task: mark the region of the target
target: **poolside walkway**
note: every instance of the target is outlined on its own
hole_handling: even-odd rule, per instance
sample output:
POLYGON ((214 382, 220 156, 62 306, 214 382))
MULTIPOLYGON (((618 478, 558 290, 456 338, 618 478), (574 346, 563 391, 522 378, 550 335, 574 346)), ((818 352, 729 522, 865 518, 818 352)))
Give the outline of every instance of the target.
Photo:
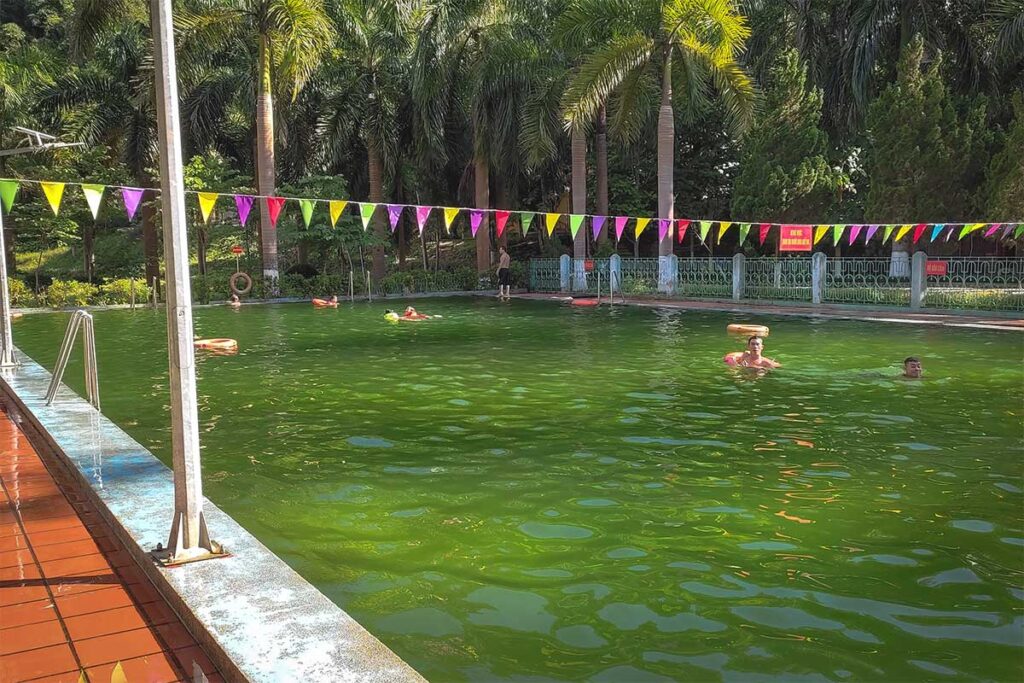
POLYGON ((148 682, 192 681, 193 661, 199 664, 211 683, 222 681, 209 659, 108 530, 104 522, 66 480, 58 468, 49 468, 8 414, 0 410, 0 682, 9 683, 24 681, 108 682, 119 661, 127 683, 148 682))
MULTIPOLYGON (((639 306, 768 315, 798 316, 941 326, 1024 331, 1024 319, 1012 317, 989 316, 945 311, 909 311, 897 308, 848 307, 831 305, 803 306, 765 303, 688 300, 666 300, 628 297, 623 300, 616 297, 615 303, 639 306)), ((525 293, 512 295, 517 298, 545 300, 564 300, 571 297, 566 293, 525 293)))

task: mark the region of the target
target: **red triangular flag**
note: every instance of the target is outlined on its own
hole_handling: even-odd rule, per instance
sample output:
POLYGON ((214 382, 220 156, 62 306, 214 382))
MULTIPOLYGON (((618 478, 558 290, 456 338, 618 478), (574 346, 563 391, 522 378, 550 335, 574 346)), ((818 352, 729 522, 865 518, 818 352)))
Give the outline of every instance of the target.
POLYGON ((926 224, 917 224, 914 229, 912 241, 912 244, 916 244, 926 229, 926 224))
POLYGON ((677 233, 677 242, 681 243, 684 239, 686 232, 691 221, 684 219, 679 219, 676 221, 677 233))
POLYGON ((495 210, 496 226, 496 233, 498 237, 501 237, 504 231, 508 219, 510 215, 510 211, 495 210))
POLYGON ((266 198, 266 204, 268 209, 268 213, 272 227, 276 227, 276 223, 285 202, 287 198, 274 196, 266 198))
POLYGON ((771 224, 767 223, 760 223, 759 226, 759 236, 760 244, 763 245, 768 235, 770 230, 771 224))

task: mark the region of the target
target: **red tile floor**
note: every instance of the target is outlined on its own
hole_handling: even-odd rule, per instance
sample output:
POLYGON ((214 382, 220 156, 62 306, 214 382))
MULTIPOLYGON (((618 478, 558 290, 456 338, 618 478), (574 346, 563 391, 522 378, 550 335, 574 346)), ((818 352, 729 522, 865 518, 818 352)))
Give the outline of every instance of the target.
POLYGON ((54 467, 51 471, 5 412, 0 412, 0 683, 28 681, 55 681, 107 683, 119 661, 128 683, 157 683, 192 680, 193 660, 199 664, 211 683, 222 680, 213 665, 95 512, 54 467))

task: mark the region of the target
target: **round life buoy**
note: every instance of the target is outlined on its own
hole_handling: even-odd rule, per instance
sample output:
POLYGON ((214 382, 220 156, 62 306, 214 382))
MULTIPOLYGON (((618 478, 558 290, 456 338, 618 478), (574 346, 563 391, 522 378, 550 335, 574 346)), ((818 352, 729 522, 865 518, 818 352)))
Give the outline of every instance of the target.
POLYGON ((194 347, 200 349, 237 349, 237 341, 233 339, 223 338, 211 338, 209 339, 198 339, 194 340, 194 347))
POLYGON ((253 286, 253 280, 249 275, 240 271, 232 275, 229 281, 229 285, 232 292, 237 295, 241 296, 249 293, 253 286), (241 287, 238 286, 237 282, 241 278, 245 284, 241 287))
POLYGON ((597 306, 599 303, 597 299, 581 298, 576 299, 572 299, 571 304, 575 306, 582 306, 586 307, 597 306))
POLYGON ((337 308, 338 304, 337 302, 332 302, 328 300, 313 298, 312 303, 314 307, 326 307, 337 308))
POLYGON ((747 335, 760 336, 764 337, 769 335, 769 329, 767 326, 747 324, 731 324, 727 326, 727 333, 732 334, 747 335))

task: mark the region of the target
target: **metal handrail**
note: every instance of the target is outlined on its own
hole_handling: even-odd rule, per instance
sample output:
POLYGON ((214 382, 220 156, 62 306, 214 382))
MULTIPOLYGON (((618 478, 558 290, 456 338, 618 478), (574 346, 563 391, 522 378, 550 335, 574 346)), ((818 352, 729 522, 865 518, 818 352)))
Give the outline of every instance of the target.
POLYGON ((92 315, 83 310, 78 310, 73 313, 64 336, 56 364, 46 395, 46 405, 51 406, 62 380, 63 376, 79 327, 84 326, 84 352, 86 391, 89 403, 93 405, 96 410, 100 410, 100 405, 93 319, 92 315))

